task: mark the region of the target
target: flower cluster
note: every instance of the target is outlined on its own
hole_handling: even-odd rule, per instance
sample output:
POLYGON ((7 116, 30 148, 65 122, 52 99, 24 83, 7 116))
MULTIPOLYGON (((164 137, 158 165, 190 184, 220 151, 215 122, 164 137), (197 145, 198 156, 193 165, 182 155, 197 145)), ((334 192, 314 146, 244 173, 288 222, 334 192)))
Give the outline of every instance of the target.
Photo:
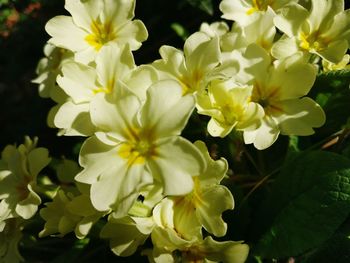
MULTIPOLYGON (((39 92, 42 97, 50 97, 58 104, 49 112, 48 121, 50 126, 59 128, 59 135, 87 137, 78 156, 81 169, 73 163, 66 161, 61 168, 75 185, 71 188, 59 187, 53 199, 39 212, 46 223, 39 236, 56 235, 63 236, 73 230, 78 238, 85 238, 93 224, 103 217, 108 218, 99 235, 110 240, 111 251, 120 256, 131 256, 150 236, 154 248, 141 251, 152 262, 245 262, 250 248, 241 241, 216 241, 210 236, 224 237, 228 228, 222 217, 223 212, 235 207, 231 192, 221 183, 229 169, 225 159, 212 160, 204 141, 192 143, 181 135, 192 114, 208 115, 207 131, 213 137, 224 137, 235 131, 245 143, 253 145, 260 150, 270 147, 280 135, 309 136, 326 121, 322 108, 307 95, 315 82, 317 71, 344 68, 349 60, 347 53, 350 39, 350 13, 345 11, 343 0, 313 0, 310 4, 300 1, 223 0, 219 6, 225 19, 234 21, 231 29, 226 22, 204 23, 199 30, 187 38, 182 50, 166 45, 160 48, 160 59, 146 65, 136 65, 133 54, 147 38, 148 34, 143 22, 134 19, 135 0, 66 0, 65 8, 72 16, 54 16, 45 27, 51 38, 45 48, 46 57, 40 61, 34 82, 39 84, 39 92)), ((36 175, 48 163, 47 152, 28 145, 4 150, 0 173, 0 231, 6 229, 8 220, 14 218, 30 218, 36 212, 40 199, 33 190, 36 175), (13 162, 22 162, 19 167, 13 162)))
POLYGON ((0 262, 16 262, 22 259, 17 249, 17 244, 21 237, 21 231, 24 221, 33 217, 37 211, 42 200, 37 193, 37 177, 39 173, 50 161, 47 149, 43 148, 36 148, 37 142, 37 138, 32 141, 29 137, 25 137, 25 143, 17 147, 10 145, 6 146, 1 155, 0 166, 0 244, 0 262))
POLYGON ((110 239, 111 250, 122 257, 130 255, 151 236, 154 247, 152 251, 146 250, 142 252, 155 262, 163 262, 165 257, 176 261, 178 256, 184 260, 205 260, 235 262, 245 262, 249 247, 241 242, 219 242, 204 236, 203 229, 218 237, 226 235, 227 226, 221 217, 223 211, 234 208, 232 193, 220 183, 228 169, 226 160, 212 160, 204 143, 199 141, 194 144, 180 136, 196 105, 196 92, 205 91, 209 80, 225 78, 237 72, 236 64, 222 64, 218 38, 212 39, 202 32, 198 32, 189 38, 185 45, 185 54, 169 45, 161 48, 162 59, 148 65, 136 66, 132 51, 140 47, 141 43, 147 37, 147 32, 141 21, 133 20, 135 1, 77 1, 67 0, 65 7, 72 15, 55 17, 46 24, 47 32, 52 36, 46 49, 47 57, 40 62, 38 69, 39 76, 35 81, 39 86, 41 96, 50 97, 58 103, 49 113, 49 123, 61 129, 59 134, 69 136, 88 136, 81 149, 79 162, 83 170, 75 172, 76 189, 58 189, 52 201, 39 212, 46 222, 40 236, 56 234, 62 236, 73 230, 78 238, 85 237, 94 223, 101 217, 108 215, 108 221, 101 232, 101 237, 110 239), (213 54, 204 59, 203 53, 208 51, 213 54))

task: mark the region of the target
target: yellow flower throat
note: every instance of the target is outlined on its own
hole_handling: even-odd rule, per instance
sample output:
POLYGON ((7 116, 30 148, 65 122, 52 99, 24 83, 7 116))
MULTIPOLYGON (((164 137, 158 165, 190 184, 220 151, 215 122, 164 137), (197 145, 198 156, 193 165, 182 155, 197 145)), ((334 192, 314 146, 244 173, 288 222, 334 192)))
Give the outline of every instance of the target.
POLYGON ((112 22, 107 22, 103 23, 99 21, 101 20, 99 18, 91 23, 91 34, 87 35, 85 38, 89 45, 93 46, 97 51, 105 44, 112 40, 116 38, 116 35, 113 27, 111 23, 112 22))
POLYGON ((253 14, 254 12, 261 11, 266 11, 269 5, 270 7, 273 4, 274 0, 252 0, 252 8, 251 8, 246 12, 248 16, 249 15, 253 14))
POLYGON ((126 142, 123 142, 121 146, 118 151, 118 155, 123 158, 128 160, 128 165, 139 164, 144 164, 147 159, 150 158, 155 157, 157 154, 155 146, 153 143, 153 136, 152 132, 143 130, 133 129, 129 129, 128 134, 130 139, 126 142))

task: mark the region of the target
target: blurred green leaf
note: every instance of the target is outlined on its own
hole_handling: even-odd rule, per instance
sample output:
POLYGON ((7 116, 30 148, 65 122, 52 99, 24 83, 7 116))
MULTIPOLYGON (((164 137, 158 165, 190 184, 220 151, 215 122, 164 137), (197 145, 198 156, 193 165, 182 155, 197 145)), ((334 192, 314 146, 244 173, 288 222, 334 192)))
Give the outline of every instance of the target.
POLYGON ((322 107, 324 107, 327 103, 332 94, 330 93, 320 93, 318 94, 317 94, 316 98, 316 102, 322 107))
POLYGON ((196 7, 210 15, 212 15, 214 14, 214 10, 212 1, 210 0, 186 0, 189 4, 195 7, 196 7))
POLYGON ((4 4, 5 5, 9 3, 9 0, 0 0, 0 6, 1 8, 4 4))
POLYGON ((189 33, 187 29, 182 25, 178 23, 173 23, 172 22, 171 27, 179 37, 181 37, 183 41, 185 41, 189 35, 189 33))
POLYGON ((289 160, 282 169, 281 173, 277 178, 272 189, 269 197, 262 207, 257 219, 263 221, 267 227, 255 248, 255 254, 267 258, 281 258, 299 255, 311 249, 318 247, 334 234, 334 233, 345 220, 350 212, 350 160, 340 155, 329 152, 314 151, 316 152, 301 153, 295 158, 289 160))

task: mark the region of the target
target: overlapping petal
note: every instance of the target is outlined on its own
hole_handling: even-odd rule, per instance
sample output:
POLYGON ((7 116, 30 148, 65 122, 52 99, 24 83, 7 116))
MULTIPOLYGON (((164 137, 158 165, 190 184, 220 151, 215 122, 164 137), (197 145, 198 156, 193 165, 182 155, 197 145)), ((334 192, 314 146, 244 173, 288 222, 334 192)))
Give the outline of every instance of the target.
POLYGON ((183 195, 189 193, 193 188, 193 182, 192 177, 201 173, 205 168, 205 164, 201 153, 187 140, 181 137, 172 137, 166 138, 157 141, 157 156, 153 159, 149 161, 150 168, 151 168, 154 175, 162 182, 164 189, 164 195, 183 195), (170 158, 169 153, 172 153, 170 158))
POLYGON ((164 80, 156 83, 148 89, 146 102, 143 106, 141 113, 141 124, 151 130, 158 137, 165 137, 179 135, 186 124, 194 107, 195 100, 193 96, 191 95, 182 96, 182 89, 178 82, 171 80, 164 80))
POLYGON ((80 28, 75 25, 72 18, 68 16, 56 16, 47 23, 45 27, 46 31, 53 37, 48 42, 59 47, 65 48, 74 52, 79 51, 83 49, 89 48, 88 44, 84 39, 86 35, 86 31, 80 28))

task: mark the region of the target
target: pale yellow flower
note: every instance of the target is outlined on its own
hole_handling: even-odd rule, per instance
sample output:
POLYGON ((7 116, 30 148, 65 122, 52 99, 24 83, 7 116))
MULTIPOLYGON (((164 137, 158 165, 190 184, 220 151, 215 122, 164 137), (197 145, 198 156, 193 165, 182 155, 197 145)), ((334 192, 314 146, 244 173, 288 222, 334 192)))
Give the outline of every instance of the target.
POLYGON ((219 242, 214 240, 209 236, 203 239, 202 237, 187 240, 178 235, 173 229, 164 229, 157 226, 152 232, 152 241, 154 245, 154 249, 143 254, 148 255, 150 262, 158 263, 195 262, 199 262, 212 263, 216 262, 231 263, 244 263, 248 256, 249 248, 247 244, 243 244, 243 242, 227 241, 223 241, 219 242))
POLYGON ((165 195, 180 195, 190 192, 193 188, 193 181, 192 176, 201 172, 205 167, 202 155, 190 142, 179 135, 186 124, 194 107, 194 97, 190 94, 182 97, 182 88, 175 80, 158 81, 147 90, 147 98, 143 104, 137 96, 130 91, 128 87, 119 82, 119 86, 115 91, 114 99, 106 99, 104 93, 97 94, 97 99, 92 101, 91 114, 93 123, 100 131, 85 141, 80 152, 80 163, 84 170, 76 176, 76 180, 91 185, 91 197, 92 203, 96 209, 101 211, 111 208, 121 217, 126 215, 133 203, 140 188, 147 184, 157 182, 162 185, 165 195))
POLYGON ((80 194, 75 195, 75 194, 58 189, 52 201, 52 202, 45 203, 46 207, 41 209, 40 212, 41 217, 46 221, 43 230, 39 233, 39 237, 44 237, 50 235, 62 237, 68 233, 74 231, 77 238, 82 239, 88 234, 93 224, 105 214, 95 210, 91 203, 88 193, 80 194))
POLYGON ((347 53, 339 63, 332 63, 326 60, 322 60, 322 62, 323 70, 326 72, 330 71, 334 71, 346 69, 350 69, 350 64, 349 66, 350 59, 350 55, 348 54, 347 53))
POLYGON ((241 25, 238 23, 234 23, 231 30, 221 37, 221 47, 223 52, 230 52, 238 50, 245 51, 246 47, 253 43, 257 44, 265 49, 269 52, 274 42, 276 31, 273 20, 276 15, 272 9, 268 8, 265 12, 256 17, 256 19, 247 25, 241 25))
POLYGON ((56 127, 61 129, 60 134, 71 136, 81 135, 86 136, 92 135, 96 129, 91 121, 90 112, 91 108, 90 106, 96 95, 101 93, 106 94, 110 97, 113 97, 113 90, 118 88, 117 81, 123 81, 141 98, 146 97, 146 90, 157 77, 154 69, 147 65, 136 67, 133 56, 128 46, 121 48, 115 45, 108 45, 103 47, 96 57, 96 64, 94 67, 85 65, 72 61, 65 63, 61 70, 62 74, 57 77, 57 81, 60 87, 68 97, 57 106, 53 117, 53 122, 56 127))
POLYGON ((210 116, 211 118, 208 124, 208 133, 213 136, 225 137, 234 129, 241 131, 253 130, 258 128, 260 126, 261 120, 264 115, 263 108, 255 102, 251 102, 252 86, 247 86, 236 83, 233 79, 227 80, 215 80, 210 83, 207 92, 203 92, 197 96, 197 105, 198 113, 210 116))
POLYGON ((61 73, 61 68, 64 63, 73 59, 73 53, 67 50, 60 48, 54 46, 54 45, 47 43, 44 48, 45 57, 40 60, 36 70, 37 77, 31 81, 39 85, 39 95, 44 98, 51 98, 57 102, 57 95, 56 97, 58 86, 57 88, 56 80, 57 76, 61 73))
POLYGON ((275 26, 286 34, 273 46, 272 53, 276 58, 284 58, 293 54, 299 51, 303 51, 308 59, 311 54, 315 54, 332 63, 339 63, 343 58, 349 46, 350 36, 350 14, 349 10, 344 11, 344 0, 311 0, 312 6, 310 11, 297 4, 291 4, 285 7, 279 16, 275 17, 275 26))
MULTIPOLYGON (((222 77, 226 75, 226 73, 223 68, 219 68, 221 61, 220 45, 218 36, 213 37, 213 38, 206 33, 200 32, 196 32, 187 39, 184 45, 184 52, 171 46, 162 46, 159 51, 162 59, 154 61, 152 65, 158 70, 161 79, 173 79, 179 82, 182 86, 184 95, 189 93, 194 94, 203 90, 211 79, 218 77, 222 77)), ((235 73, 235 64, 230 64, 224 66, 226 66, 225 70, 229 70, 230 74, 235 73)))
POLYGON ((245 26, 255 21, 259 16, 263 14, 269 9, 274 10, 275 12, 280 10, 284 6, 292 2, 296 2, 298 0, 223 0, 220 4, 220 9, 223 13, 222 17, 226 19, 235 21, 241 25, 245 26))
POLYGON ((23 262, 24 260, 19 251, 18 246, 23 234, 22 233, 24 220, 19 218, 12 218, 7 220, 6 225, 4 229, 0 230, 0 262, 7 263, 16 263, 23 262))
POLYGON ((258 129, 244 132, 244 139, 246 143, 254 143, 254 146, 259 149, 265 149, 275 142, 280 133, 286 135, 293 135, 304 136, 314 134, 314 129, 323 125, 325 121, 325 114, 320 106, 314 101, 306 96, 314 83, 316 76, 316 70, 314 66, 305 62, 301 53, 298 53, 281 61, 276 61, 272 65, 270 56, 261 48, 255 45, 251 45, 247 50, 246 55, 250 58, 254 56, 261 58, 260 63, 253 65, 247 70, 252 74, 253 78, 250 82, 254 87, 251 101, 258 103, 264 108, 265 115, 262 120, 262 124, 258 129))
POLYGON ((133 205, 129 211, 127 216, 121 218, 115 217, 113 213, 108 217, 108 222, 102 229, 100 235, 103 239, 108 237, 111 249, 117 256, 130 256, 136 251, 138 247, 144 243, 151 233, 155 225, 152 215, 153 207, 163 198, 162 189, 159 184, 151 184, 153 185, 148 185, 141 189, 137 198, 134 202, 133 205))
POLYGON ((52 37, 48 42, 58 46, 70 50, 75 53, 75 60, 82 63, 87 64, 95 59, 96 55, 103 46, 109 43, 115 43, 120 46, 128 44, 131 50, 135 50, 139 48, 142 42, 147 39, 148 35, 147 31, 143 23, 139 20, 132 20, 134 16, 135 0, 90 0, 86 1, 78 0, 66 0, 65 9, 73 16, 57 16, 51 19, 46 25, 46 30, 52 37))
POLYGON ((4 228, 5 219, 20 217, 24 219, 29 219, 37 212, 38 206, 41 202, 41 199, 35 191, 37 184, 36 180, 39 173, 51 160, 48 156, 48 150, 44 148, 36 148, 37 142, 37 138, 35 138, 33 142, 29 137, 25 137, 25 143, 17 147, 10 145, 6 146, 2 153, 0 163, 0 231, 4 228))

